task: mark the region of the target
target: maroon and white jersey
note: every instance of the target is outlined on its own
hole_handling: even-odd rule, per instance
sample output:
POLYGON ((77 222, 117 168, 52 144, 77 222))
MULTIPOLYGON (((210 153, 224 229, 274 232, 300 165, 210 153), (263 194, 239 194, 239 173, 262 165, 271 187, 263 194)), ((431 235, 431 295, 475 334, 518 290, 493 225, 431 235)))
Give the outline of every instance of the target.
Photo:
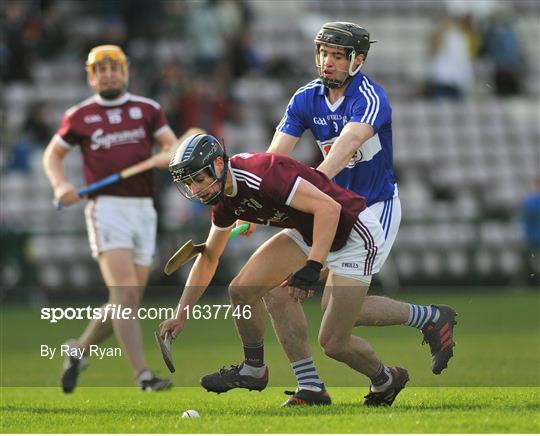
POLYGON ((231 196, 223 196, 212 209, 212 221, 215 226, 222 229, 230 227, 238 219, 254 223, 284 228, 293 228, 299 231, 307 244, 312 245, 314 215, 289 207, 301 180, 306 180, 338 202, 342 206, 336 235, 330 250, 335 251, 344 247, 359 213, 366 208, 364 198, 331 182, 324 174, 289 157, 270 153, 243 153, 231 157, 229 167, 233 182, 233 192, 231 196))
MULTIPOLYGON (((89 184, 122 170, 151 156, 154 137, 169 126, 163 111, 159 104, 153 100, 126 93, 115 100, 105 100, 96 94, 66 111, 56 136, 64 147, 80 146, 83 157, 85 181, 89 184)), ((139 197, 153 197, 153 175, 149 171, 124 180, 105 188, 89 196, 104 195, 139 197)))

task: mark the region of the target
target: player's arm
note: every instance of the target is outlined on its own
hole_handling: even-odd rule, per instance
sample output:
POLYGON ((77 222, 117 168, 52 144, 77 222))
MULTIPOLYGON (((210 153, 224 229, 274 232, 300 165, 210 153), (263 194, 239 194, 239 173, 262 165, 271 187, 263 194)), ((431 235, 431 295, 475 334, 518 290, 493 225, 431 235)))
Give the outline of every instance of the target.
POLYGON ((330 178, 335 177, 349 162, 358 149, 370 138, 374 135, 373 127, 369 124, 357 122, 350 122, 346 124, 338 138, 332 146, 327 156, 317 169, 325 174, 330 178))
POLYGON ((295 146, 300 138, 296 137, 280 131, 276 130, 271 143, 266 152, 270 152, 283 155, 289 155, 293 150, 295 146))
POLYGON ((162 169, 168 168, 171 154, 174 149, 176 144, 182 143, 186 138, 195 134, 206 133, 203 129, 193 127, 189 129, 181 136, 177 139, 174 133, 170 127, 169 127, 159 132, 155 137, 155 139, 161 151, 153 157, 155 160, 155 166, 162 169))
POLYGON ((51 140, 45 150, 42 162, 44 170, 54 192, 54 198, 59 201, 64 205, 68 205, 74 203, 80 199, 76 192, 75 187, 67 181, 63 167, 63 160, 70 151, 70 149, 62 146, 59 138, 56 134, 51 140))
POLYGON ((175 312, 175 317, 160 324, 160 332, 163 336, 167 330, 172 331, 172 336, 174 337, 183 330, 187 317, 187 311, 191 309, 205 292, 213 277, 219 263, 219 260, 226 247, 230 230, 222 231, 212 226, 205 244, 205 249, 197 258, 191 269, 179 302, 175 312))
POLYGON ((280 286, 289 288, 289 295, 297 301, 313 296, 314 288, 320 277, 321 270, 334 240, 340 216, 341 205, 307 181, 301 180, 290 204, 294 208, 313 215, 314 219, 313 227, 312 246, 305 266, 289 276, 280 286))
POLYGON ((312 260, 323 264, 329 252, 335 237, 341 210, 341 205, 329 196, 320 190, 308 181, 301 179, 296 191, 290 203, 290 207, 312 215, 314 220, 313 227, 312 245, 308 260, 312 260))

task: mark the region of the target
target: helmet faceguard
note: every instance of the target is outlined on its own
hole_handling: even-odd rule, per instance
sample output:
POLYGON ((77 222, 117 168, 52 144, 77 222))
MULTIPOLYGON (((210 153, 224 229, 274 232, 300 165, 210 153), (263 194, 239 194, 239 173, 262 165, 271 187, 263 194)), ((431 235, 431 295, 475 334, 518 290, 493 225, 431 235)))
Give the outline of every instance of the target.
POLYGON ((370 40, 369 32, 363 28, 353 23, 343 22, 331 22, 323 25, 315 38, 315 61, 319 76, 326 87, 333 88, 338 88, 344 85, 347 80, 359 72, 362 64, 354 68, 354 60, 358 54, 363 54, 366 59, 371 44, 377 42, 370 40), (320 48, 323 45, 344 49, 349 61, 348 75, 342 80, 325 79, 319 57, 320 48))
POLYGON ((207 205, 213 205, 217 203, 223 195, 225 187, 225 183, 228 171, 228 159, 222 146, 216 138, 210 135, 204 134, 197 134, 191 136, 181 143, 173 156, 169 165, 169 170, 178 189, 183 196, 190 200, 198 200, 207 205), (193 191, 192 186, 201 183, 196 180, 202 173, 214 180, 200 190, 193 191), (218 176, 215 169, 214 162, 218 157, 222 157, 224 162, 224 166, 222 174, 218 176), (217 183, 221 183, 220 189, 207 198, 204 197, 208 194, 217 183))
POLYGON ((120 47, 115 45, 102 45, 93 48, 88 55, 86 63, 86 69, 88 76, 88 81, 92 87, 95 87, 96 76, 95 69, 98 64, 105 62, 117 63, 120 67, 124 78, 124 82, 122 87, 115 89, 104 90, 98 92, 104 99, 113 99, 119 97, 127 88, 129 76, 128 69, 128 62, 124 53, 120 47))

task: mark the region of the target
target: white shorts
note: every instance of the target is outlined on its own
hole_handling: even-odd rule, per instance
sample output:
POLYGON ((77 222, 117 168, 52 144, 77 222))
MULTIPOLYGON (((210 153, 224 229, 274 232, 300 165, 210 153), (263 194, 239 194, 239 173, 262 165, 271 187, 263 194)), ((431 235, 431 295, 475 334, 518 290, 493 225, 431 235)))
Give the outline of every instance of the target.
MULTIPOLYGON (((367 208, 359 214, 357 220, 352 229, 346 244, 342 249, 329 253, 326 262, 328 269, 338 275, 352 278, 369 284, 371 281, 371 276, 379 271, 382 266, 384 259, 380 252, 384 252, 383 247, 385 243, 383 228, 377 216, 375 216, 370 208, 367 208)), ((307 256, 312 248, 306 244, 301 235, 296 229, 285 229, 282 232, 291 238, 307 256)))
POLYGON ((119 248, 128 248, 133 250, 134 264, 150 267, 155 250, 157 226, 157 214, 153 206, 153 200, 149 198, 109 196, 99 196, 89 201, 85 208, 86 223, 92 256, 97 259, 100 253, 119 248))
POLYGON ((397 236, 401 220, 401 205, 399 197, 397 195, 397 188, 396 191, 396 195, 391 199, 373 204, 369 208, 379 220, 383 228, 385 238, 385 242, 381 248, 379 254, 382 258, 382 265, 386 260, 391 250, 397 236))

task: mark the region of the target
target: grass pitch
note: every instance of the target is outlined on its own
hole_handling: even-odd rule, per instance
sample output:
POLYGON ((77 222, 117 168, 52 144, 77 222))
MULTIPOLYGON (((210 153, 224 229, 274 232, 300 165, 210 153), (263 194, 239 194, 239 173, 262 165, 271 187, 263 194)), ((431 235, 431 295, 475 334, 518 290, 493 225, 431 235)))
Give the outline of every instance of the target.
MULTIPOLYGON (((313 355, 319 372, 329 388, 334 404, 330 407, 283 409, 278 406, 286 399, 281 386, 291 389, 296 384, 287 361, 269 327, 265 343, 266 359, 270 368, 270 387, 262 392, 232 391, 218 396, 204 391, 197 385, 201 375, 241 360, 242 350, 231 320, 192 321, 172 347, 177 370, 171 377, 176 387, 165 393, 144 393, 133 387, 133 379, 124 358, 93 359, 88 369, 81 375, 80 386, 71 396, 62 394, 57 384, 62 360, 57 357, 51 360, 39 356, 40 343, 59 346, 66 338, 78 336, 85 324, 82 320, 52 324, 39 319, 39 313, 22 307, 1 307, 1 382, 0 399, 2 432, 87 433, 268 433, 540 433, 540 295, 532 293, 474 293, 470 294, 400 295, 400 299, 421 304, 444 302, 455 307, 459 313, 456 331, 456 355, 441 376, 431 374, 428 346, 420 347, 421 335, 414 329, 406 327, 358 328, 355 332, 370 341, 381 358, 386 364, 403 366, 409 370, 411 381, 390 409, 367 409, 360 405, 368 387, 368 380, 348 368, 324 356, 316 342, 316 333, 321 317, 316 303, 306 305, 310 327, 313 355), (202 418, 188 420, 179 418, 185 409, 198 409, 202 418)), ((148 321, 143 323, 147 359, 150 366, 162 375, 168 374, 151 334, 158 322, 148 321)), ((166 307, 174 302, 156 302, 152 305, 166 307)), ((116 346, 116 342, 110 339, 109 345, 116 346)))
POLYGON ((410 388, 403 391, 392 408, 367 409, 358 404, 365 389, 351 388, 333 388, 334 405, 288 409, 276 407, 286 398, 280 388, 270 388, 262 392, 232 391, 222 395, 210 394, 199 388, 177 388, 165 393, 143 393, 133 388, 82 388, 70 397, 63 396, 57 388, 4 388, 2 394, 2 432, 17 433, 39 432, 62 433, 285 433, 537 433, 540 429, 539 414, 539 390, 532 388, 410 388), (181 419, 182 411, 195 408, 202 416, 198 419, 181 419))

